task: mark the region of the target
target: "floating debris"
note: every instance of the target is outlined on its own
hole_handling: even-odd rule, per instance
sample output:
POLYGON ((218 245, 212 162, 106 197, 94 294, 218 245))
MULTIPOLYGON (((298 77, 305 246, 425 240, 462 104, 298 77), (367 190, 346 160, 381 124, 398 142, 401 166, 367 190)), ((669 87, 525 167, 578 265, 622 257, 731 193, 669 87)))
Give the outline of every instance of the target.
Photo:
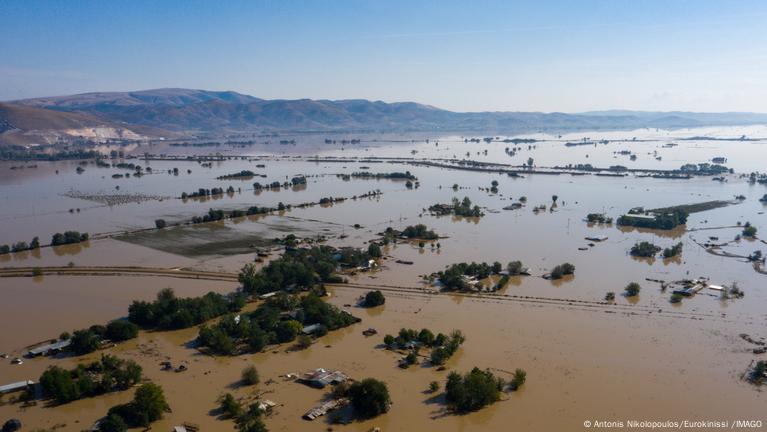
POLYGON ((333 400, 323 403, 323 404, 313 408, 304 414, 303 418, 310 421, 320 417, 326 414, 331 411, 345 406, 349 403, 349 399, 345 398, 341 398, 333 400))

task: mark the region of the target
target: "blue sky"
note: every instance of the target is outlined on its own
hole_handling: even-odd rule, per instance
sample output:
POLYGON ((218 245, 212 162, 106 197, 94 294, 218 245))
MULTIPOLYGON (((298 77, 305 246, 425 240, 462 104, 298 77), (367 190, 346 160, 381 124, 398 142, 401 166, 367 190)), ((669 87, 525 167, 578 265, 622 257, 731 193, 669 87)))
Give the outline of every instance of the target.
POLYGON ((415 101, 457 111, 577 111, 615 109, 767 112, 767 1, 628 1, 354 1, 68 1, 0 0, 0 100, 95 91, 119 91, 169 87, 233 90, 263 98, 368 99, 390 101, 415 101))

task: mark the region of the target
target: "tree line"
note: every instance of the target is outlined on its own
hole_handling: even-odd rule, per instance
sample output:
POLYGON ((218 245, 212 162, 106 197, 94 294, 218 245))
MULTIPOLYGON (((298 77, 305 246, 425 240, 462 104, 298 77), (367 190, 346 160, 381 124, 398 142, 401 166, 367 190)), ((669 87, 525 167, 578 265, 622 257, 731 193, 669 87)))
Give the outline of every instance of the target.
MULTIPOLYGON (((63 233, 55 233, 52 237, 50 245, 54 246, 84 242, 89 240, 89 234, 76 231, 66 231, 63 233)), ((0 254, 14 253, 38 249, 42 246, 39 240, 39 237, 35 236, 29 243, 22 241, 9 245, 5 244, 0 246, 0 254)))

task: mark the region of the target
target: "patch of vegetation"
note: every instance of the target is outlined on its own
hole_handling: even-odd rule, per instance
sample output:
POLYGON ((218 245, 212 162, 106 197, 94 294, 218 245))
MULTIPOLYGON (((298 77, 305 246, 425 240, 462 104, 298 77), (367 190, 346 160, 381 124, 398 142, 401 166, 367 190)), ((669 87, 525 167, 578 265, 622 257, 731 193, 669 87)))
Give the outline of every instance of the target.
POLYGON ((649 258, 654 257, 657 253, 661 251, 661 248, 650 242, 644 241, 643 242, 637 243, 631 248, 630 253, 632 256, 649 258))
POLYGON ((226 418, 235 419, 242 415, 243 409, 241 405, 234 397, 231 393, 227 393, 219 399, 219 408, 221 412, 226 418))
POLYGON ((665 248, 663 251, 663 257, 669 259, 667 258, 672 258, 677 256, 681 254, 683 246, 684 245, 680 242, 670 248, 665 248))
POLYGON ((201 297, 187 298, 177 298, 172 289, 166 288, 159 292, 155 301, 151 302, 141 301, 134 301, 129 307, 128 319, 133 323, 145 328, 154 329, 179 329, 191 327, 227 313, 238 311, 245 305, 245 296, 238 294, 222 295, 214 292, 210 292, 201 297))
POLYGON ((108 416, 119 416, 128 427, 147 427, 153 422, 162 418, 164 412, 170 409, 165 398, 163 390, 160 386, 152 383, 148 383, 140 386, 136 391, 133 399, 130 403, 114 406, 109 410, 108 416))
MULTIPOLYGON (((182 200, 190 199, 203 198, 214 196, 219 196, 224 194, 225 190, 220 187, 215 187, 210 189, 200 188, 196 191, 190 193, 184 192, 180 195, 182 200)), ((233 188, 230 186, 232 192, 234 192, 233 188)))
POLYGON ((142 368, 135 362, 131 360, 123 360, 110 355, 102 355, 101 360, 86 364, 81 364, 69 371, 57 366, 50 367, 42 374, 39 380, 44 395, 52 399, 58 404, 63 404, 87 397, 91 397, 115 391, 126 390, 139 382, 142 377, 142 368))
POLYGON ((507 271, 510 276, 514 276, 522 274, 524 267, 521 261, 512 261, 508 263, 507 267, 507 271))
POLYGON ((362 418, 372 418, 390 411, 391 401, 387 387, 384 382, 371 378, 367 378, 354 383, 349 387, 348 396, 357 415, 362 418))
POLYGON ((550 274, 550 278, 553 280, 557 280, 562 278, 567 275, 572 275, 575 271, 575 266, 570 263, 564 263, 559 265, 558 265, 553 268, 550 274))
POLYGON ((33 161, 52 161, 86 159, 95 159, 101 157, 100 153, 96 151, 89 151, 79 150, 48 153, 43 152, 44 148, 41 146, 33 150, 20 146, 0 149, 0 160, 33 161))
POLYGON ((725 173, 729 173, 733 172, 733 170, 722 165, 717 164, 703 163, 696 164, 686 164, 681 166, 679 170, 680 172, 695 175, 717 175, 725 173))
POLYGON ((587 220, 589 223, 606 224, 610 224, 614 221, 613 220, 612 218, 608 217, 603 213, 589 213, 587 216, 587 220))
POLYGON ((624 291, 626 296, 629 297, 633 297, 638 295, 641 290, 641 286, 637 283, 635 282, 631 282, 625 287, 624 291))
POLYGON ((516 391, 519 387, 525 383, 527 374, 523 369, 517 368, 515 371, 511 381, 509 382, 509 386, 512 391, 516 391))
POLYGON ((436 381, 432 381, 429 385, 429 391, 432 393, 436 393, 439 389, 440 387, 438 382, 436 381))
POLYGON ((749 374, 749 380, 754 383, 760 384, 764 383, 767 378, 766 374, 767 372, 767 361, 759 360, 749 374))
POLYGON ((371 243, 368 247, 368 254, 373 258, 380 258, 384 255, 379 245, 375 243, 371 243))
POLYGON ((364 298, 363 305, 365 307, 374 307, 382 305, 385 303, 385 298, 382 292, 378 290, 374 290, 376 291, 371 291, 366 294, 364 298))
MULTIPOLYGON (((474 287, 472 284, 472 278, 479 280, 484 279, 492 275, 501 273, 503 266, 498 261, 492 264, 471 262, 473 263, 460 263, 449 266, 446 270, 435 273, 435 275, 442 285, 444 290, 457 290, 461 291, 468 290, 474 287)), ((507 267, 511 275, 511 270, 517 270, 517 274, 522 271, 521 263, 517 261, 510 263, 507 267)))
POLYGON ((632 209, 627 215, 623 215, 618 218, 617 223, 620 226, 631 226, 635 227, 665 230, 671 230, 678 226, 686 223, 689 213, 680 206, 666 209, 661 209, 645 212, 642 208, 632 209), (654 216, 651 218, 637 216, 654 216))
MULTIPOLYGON (((428 229, 426 225, 422 224, 417 224, 413 226, 408 226, 399 234, 409 239, 434 240, 439 238, 436 232, 428 229)), ((390 232, 391 228, 387 228, 387 233, 390 232)))
POLYGON ((446 399, 450 407, 457 412, 466 412, 478 410, 499 400, 501 391, 503 389, 504 383, 501 378, 497 377, 488 370, 483 371, 475 367, 468 373, 462 376, 456 372, 451 372, 448 376, 447 382, 445 387, 446 395, 446 399))
POLYGON ((613 302, 615 299, 615 293, 613 292, 607 292, 604 298, 605 301, 609 302, 613 302))
POLYGON ((243 170, 236 173, 232 173, 224 175, 217 177, 217 180, 244 179, 250 179, 257 174, 252 171, 248 170, 243 170))
POLYGON ((197 339, 200 345, 213 353, 223 355, 232 355, 243 352, 259 352, 269 345, 294 341, 305 326, 319 325, 313 335, 322 336, 329 331, 345 327, 360 321, 358 318, 325 302, 313 291, 303 297, 281 293, 269 298, 254 311, 250 313, 237 315, 225 315, 215 326, 201 326, 197 339))
POLYGON ((257 402, 249 406, 247 410, 229 393, 227 393, 219 399, 219 409, 225 417, 235 420, 238 430, 242 432, 269 432, 262 420, 263 413, 257 402))
POLYGON ((462 201, 457 198, 453 198, 452 204, 436 204, 429 207, 429 212, 440 215, 454 214, 458 216, 471 217, 480 217, 485 215, 477 205, 472 205, 471 201, 467 196, 462 201))
POLYGON ((418 178, 409 172, 411 171, 401 172, 379 173, 372 173, 364 171, 360 172, 354 172, 348 176, 352 178, 371 179, 381 179, 404 180, 414 181, 418 178))
POLYGON ((84 242, 89 239, 89 233, 80 233, 77 231, 67 231, 63 233, 57 233, 52 236, 51 245, 54 246, 84 242))
POLYGON ((8 245, 4 245, 0 246, 0 254, 6 254, 12 252, 19 252, 41 248, 40 247, 39 237, 34 237, 29 244, 23 241, 15 243, 10 246, 8 245))
POLYGON ((397 336, 387 335, 384 338, 384 343, 388 348, 410 349, 415 357, 416 351, 423 347, 431 348, 430 359, 432 365, 443 365, 458 349, 465 341, 465 337, 460 330, 453 330, 449 336, 442 333, 435 335, 431 330, 424 328, 420 332, 413 329, 402 328, 397 336))
POLYGON ((243 369, 241 376, 243 383, 247 385, 257 385, 260 381, 259 374, 255 366, 251 365, 243 369))
POLYGON ((746 222, 746 223, 742 232, 742 236, 745 237, 754 238, 756 237, 757 229, 756 227, 750 224, 750 222, 746 222))
POLYGON ((88 328, 74 331, 71 336, 65 339, 72 339, 68 349, 76 355, 84 355, 96 351, 101 345, 103 341, 107 340, 115 342, 119 342, 135 338, 138 334, 138 325, 124 320, 116 320, 107 324, 107 326, 99 325, 93 325, 88 328))
POLYGON ((294 249, 288 250, 278 259, 272 261, 260 270, 253 264, 246 265, 239 274, 239 279, 245 292, 251 294, 262 294, 289 288, 301 290, 311 288, 321 282, 329 282, 336 283, 342 281, 334 273, 339 265, 357 267, 366 264, 373 257, 367 252, 352 248, 346 248, 338 250, 329 246, 322 245, 306 249, 294 249))

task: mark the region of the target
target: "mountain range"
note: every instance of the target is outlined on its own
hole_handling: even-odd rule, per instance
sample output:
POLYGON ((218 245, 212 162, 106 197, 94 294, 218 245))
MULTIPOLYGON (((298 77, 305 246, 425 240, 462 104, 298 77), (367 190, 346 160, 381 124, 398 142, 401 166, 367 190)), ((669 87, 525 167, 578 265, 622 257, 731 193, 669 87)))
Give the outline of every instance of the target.
POLYGON ((0 103, 0 142, 29 142, 44 137, 48 142, 53 137, 72 136, 97 137, 173 137, 193 135, 202 132, 209 134, 249 131, 340 132, 431 132, 519 133, 543 130, 554 131, 628 129, 648 127, 657 128, 673 128, 724 125, 742 125, 767 123, 767 114, 749 113, 722 113, 607 111, 579 113, 506 112, 455 112, 412 102, 390 103, 358 99, 350 100, 267 100, 231 91, 217 91, 168 88, 130 92, 105 92, 27 99, 0 103))

